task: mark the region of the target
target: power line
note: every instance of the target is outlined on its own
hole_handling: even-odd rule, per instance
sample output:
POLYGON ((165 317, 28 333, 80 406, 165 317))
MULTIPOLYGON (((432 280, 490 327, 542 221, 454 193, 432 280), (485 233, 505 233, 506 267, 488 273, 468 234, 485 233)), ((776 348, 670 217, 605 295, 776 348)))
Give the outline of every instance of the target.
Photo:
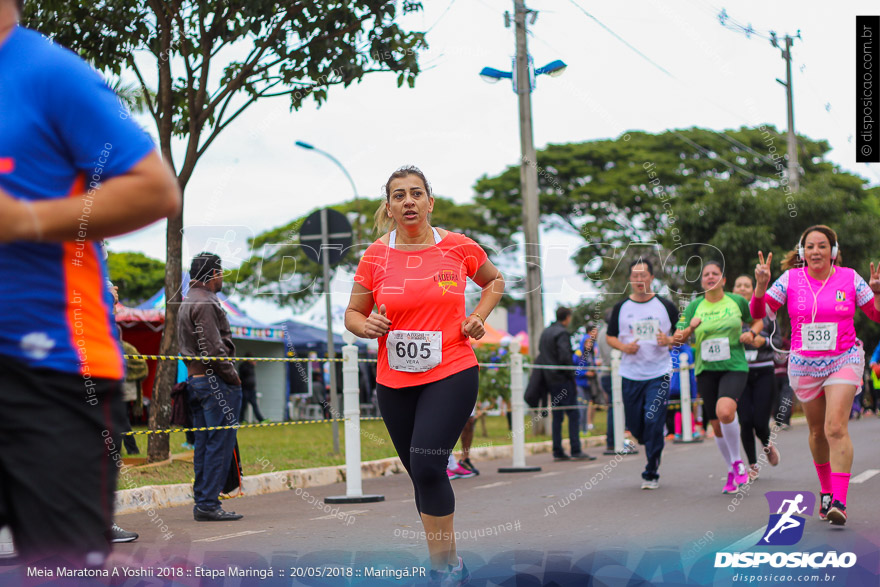
POLYGON ((788 177, 793 192, 799 191, 799 184, 800 168, 798 164, 798 141, 795 133, 794 118, 794 108, 791 65, 792 59, 792 46, 795 39, 801 39, 799 29, 796 36, 785 34, 783 47, 775 31, 769 31, 769 37, 757 34, 750 24, 746 28, 726 14, 726 10, 722 9, 718 16, 721 25, 737 32, 743 32, 748 39, 753 35, 769 40, 773 47, 780 49, 786 65, 786 82, 776 78, 778 82, 786 88, 787 125, 788 177))
POLYGON ((588 17, 595 21, 600 26, 644 59, 671 78, 676 79, 674 75, 658 64, 645 54, 632 45, 586 10, 574 0, 569 0, 572 4, 584 13, 588 17))
POLYGON ((731 137, 725 133, 720 131, 711 131, 720 135, 732 144, 758 157, 765 162, 775 167, 776 162, 770 158, 756 151, 750 147, 742 143, 731 137))
MULTIPOLYGON (((846 131, 840 129, 845 129, 847 126, 842 124, 835 113, 830 102, 825 100, 821 97, 813 84, 810 80, 811 75, 805 74, 806 64, 802 64, 799 70, 801 74, 801 80, 805 81, 808 88, 813 97, 820 103, 825 111, 826 115, 831 117, 833 123, 826 121, 826 129, 831 128, 842 137, 846 135, 846 131)), ((880 175, 874 167, 868 163, 863 163, 867 171, 872 175, 880 182, 880 175)), ((843 144, 852 144, 853 135, 849 134, 843 144)))
MULTIPOLYGON (((727 14, 725 9, 707 5, 697 2, 697 7, 705 13, 717 18, 724 27, 744 34, 749 38, 753 36, 772 42, 776 41, 776 33, 772 31, 764 33, 755 29, 750 24, 744 25, 727 14)), ((645 54, 637 49, 618 34, 587 11, 574 0, 569 1, 604 29, 654 67, 687 87, 687 83, 676 77, 645 54)), ((776 162, 731 137, 722 131, 706 129, 719 135, 738 147, 751 153, 767 163, 776 166, 776 162)), ((709 99, 700 92, 695 92, 706 102, 744 121, 749 124, 748 119, 709 99)), ((717 159, 728 165, 735 170, 768 181, 772 181, 744 170, 719 158, 717 159)), ((677 135, 701 152, 708 155, 709 150, 682 136, 677 135)), ((876 177, 880 177, 872 166, 866 164, 866 168, 876 177)), ((836 122, 837 118, 826 106, 826 110, 836 122)), ((797 39, 801 36, 798 31, 797 39)))
MULTIPOLYGON (((569 1, 580 9, 583 13, 595 21, 607 31, 624 44, 635 52, 653 66, 677 81, 683 84, 685 83, 672 74, 649 57, 640 51, 603 23, 584 9, 573 0, 569 1)), ((770 159, 731 137, 722 131, 715 131, 710 129, 710 131, 720 135, 739 147, 752 153, 775 167, 776 163, 770 159)), ((766 181, 772 181, 767 178, 761 177, 723 159, 716 156, 715 159, 725 164, 730 168, 738 172, 751 177, 759 178, 766 181)), ((673 131, 677 136, 708 156, 710 152, 709 150, 688 139, 676 131, 673 131)), ((711 101, 707 100, 717 107, 724 109, 711 101)), ((743 117, 736 115, 740 118, 745 120, 743 117)))
MULTIPOLYGON (((671 74, 664 68, 648 57, 643 53, 634 48, 631 44, 626 41, 618 34, 602 23, 599 23, 602 27, 627 46, 633 50, 642 57, 649 63, 660 71, 668 75, 683 85, 689 90, 694 90, 694 88, 682 80, 671 74)), ((747 118, 713 101, 705 96, 706 95, 698 90, 693 92, 699 95, 705 101, 711 105, 749 124, 749 122, 747 118)), ((586 14, 598 22, 597 19, 585 11, 572 0, 569 0, 573 3, 586 14)))
POLYGON ((454 4, 455 4, 456 0, 451 0, 449 4, 442 14, 438 18, 425 32, 425 34, 429 33, 432 30, 439 24, 448 13, 454 4))
POLYGON ((720 162, 743 175, 755 179, 759 179, 766 182, 772 182, 772 179, 764 177, 731 163, 720 157, 715 153, 701 146, 692 140, 686 137, 676 130, 672 130, 671 132, 684 142, 701 152, 709 158, 720 162))
POLYGON ((751 23, 744 25, 731 17, 727 14, 726 9, 723 8, 718 12, 717 17, 721 25, 732 30, 743 34, 748 38, 755 36, 770 41, 775 37, 775 33, 771 31, 767 34, 759 32, 752 27, 751 23))

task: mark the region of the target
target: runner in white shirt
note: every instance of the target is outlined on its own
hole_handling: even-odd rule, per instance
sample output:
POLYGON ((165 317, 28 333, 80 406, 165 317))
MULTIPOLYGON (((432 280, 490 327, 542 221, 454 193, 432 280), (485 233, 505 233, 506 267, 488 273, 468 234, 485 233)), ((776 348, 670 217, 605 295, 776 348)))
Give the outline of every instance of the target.
POLYGON ((651 262, 640 257, 630 264, 630 282, 634 291, 629 297, 614 306, 607 330, 607 343, 624 353, 620 365, 626 426, 641 445, 645 445, 647 464, 642 476, 642 489, 658 489, 658 470, 664 445, 664 429, 671 371, 671 359, 669 348, 673 341, 670 336, 678 319, 678 310, 672 302, 652 292, 651 287, 654 277, 651 262))

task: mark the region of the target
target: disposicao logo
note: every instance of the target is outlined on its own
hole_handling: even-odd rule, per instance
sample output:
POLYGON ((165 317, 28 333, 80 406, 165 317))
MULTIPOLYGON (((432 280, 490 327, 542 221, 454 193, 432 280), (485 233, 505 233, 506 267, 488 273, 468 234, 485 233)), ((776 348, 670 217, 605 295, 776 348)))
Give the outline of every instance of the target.
POLYGON ((815 495, 810 492, 795 492, 775 491, 766 493, 765 496, 769 503, 770 515, 766 532, 757 545, 773 545, 778 546, 793 545, 800 541, 803 535, 806 520, 801 514, 812 516, 815 508, 815 495))
MULTIPOLYGON (((811 492, 789 491, 773 491, 765 494, 770 510, 769 520, 765 532, 756 546, 790 546, 796 544, 802 539, 807 517, 813 516, 816 503, 815 495, 811 492)), ((853 552, 838 553, 832 552, 741 552, 737 553, 717 552, 714 567, 754 568, 766 563, 775 568, 806 568, 850 568, 856 564, 857 558, 853 552)))

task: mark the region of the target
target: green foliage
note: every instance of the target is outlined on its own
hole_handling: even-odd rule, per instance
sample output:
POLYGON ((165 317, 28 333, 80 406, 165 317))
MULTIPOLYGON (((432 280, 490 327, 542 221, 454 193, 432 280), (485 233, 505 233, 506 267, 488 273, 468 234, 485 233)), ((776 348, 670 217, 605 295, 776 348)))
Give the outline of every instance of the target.
MULTIPOLYGON (((299 242, 299 231, 310 212, 289 223, 257 235, 249 241, 254 255, 243 263, 231 280, 235 281, 237 290, 249 295, 272 294, 277 303, 305 305, 313 301, 318 293, 324 290, 322 266, 311 261, 305 254, 299 242)), ((373 199, 357 199, 330 207, 346 215, 352 225, 356 243, 347 253, 338 267, 353 273, 364 251, 379 235, 373 230, 374 214, 381 202, 373 199)), ((447 198, 436 196, 432 222, 446 229, 464 233, 480 241, 483 227, 483 222, 480 209, 474 204, 459 205, 447 198)))
MULTIPOLYGON (((144 95, 155 94, 147 103, 158 124, 170 123, 175 136, 186 136, 207 124, 219 131, 245 107, 260 97, 289 95, 292 109, 298 109, 309 95, 319 104, 326 100, 328 87, 339 84, 347 86, 373 71, 398 72, 398 84, 413 84, 418 73, 417 52, 427 47, 422 33, 404 31, 395 22, 398 17, 397 2, 384 0, 350 0, 333 4, 314 0, 293 3, 267 0, 179 0, 175 2, 154 2, 146 0, 103 0, 96 2, 45 1, 27 3, 23 23, 44 33, 60 44, 71 48, 102 70, 118 75, 125 70, 134 71, 143 86, 142 61, 135 61, 136 52, 151 53, 160 71, 158 93, 144 86, 144 95), (179 73, 171 73, 172 65, 183 65, 179 73)), ((404 12, 420 9, 418 5, 405 7, 404 12)))
POLYGON ((164 285, 165 269, 164 263, 137 252, 109 252, 107 262, 110 280, 118 287, 120 302, 128 306, 138 305, 156 293, 164 285))
MULTIPOLYGON (((510 369, 508 365, 503 367, 480 367, 478 402, 489 400, 494 407, 497 398, 501 397, 506 401, 510 401, 510 369)), ((504 363, 508 362, 506 354, 499 357, 499 345, 479 345, 473 347, 479 363, 489 363, 493 362, 504 363)))
MULTIPOLYGON (((868 189, 864 178, 848 173, 824 158, 830 148, 826 141, 799 137, 799 163, 802 169, 801 190, 792 195, 786 181, 785 136, 771 126, 717 132, 696 128, 669 131, 655 135, 634 131, 615 139, 549 146, 537 154, 540 208, 543 226, 553 225, 581 235, 585 244, 571 256, 581 274, 599 288, 601 295, 586 300, 575 312, 577 328, 594 315, 597 303, 603 310, 628 294, 628 262, 641 256, 652 261, 659 284, 673 292, 691 294, 700 291, 699 273, 703 260, 716 259, 724 262, 730 285, 738 274, 753 274, 758 250, 774 252, 774 276, 780 275, 779 263, 804 229, 813 224, 828 224, 839 233, 845 264, 867 275, 869 255, 880 248, 880 234, 871 227, 880 214, 880 188, 868 189)), ((521 227, 521 200, 518 164, 493 177, 484 177, 476 182, 476 203, 490 211, 485 230, 506 247, 521 227)), ((868 339, 880 338, 880 328, 859 315, 856 325, 868 339)))

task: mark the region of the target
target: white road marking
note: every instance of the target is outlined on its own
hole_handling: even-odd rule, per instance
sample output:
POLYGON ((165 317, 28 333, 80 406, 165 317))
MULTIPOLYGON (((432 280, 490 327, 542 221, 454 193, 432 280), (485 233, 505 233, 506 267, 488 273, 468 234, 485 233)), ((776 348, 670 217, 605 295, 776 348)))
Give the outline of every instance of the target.
POLYGON ((767 525, 752 533, 722 549, 719 549, 719 552, 740 552, 745 548, 753 547, 764 535, 767 529, 767 525))
POLYGON ((596 463, 594 464, 586 465, 578 467, 578 469, 588 469, 598 467, 602 465, 602 463, 596 463))
POLYGON ((202 539, 195 540, 192 542, 213 542, 222 540, 250 535, 259 533, 266 532, 266 530, 261 530, 255 531, 251 530, 249 531, 244 531, 236 533, 218 536, 202 539))
POLYGON ((548 473, 537 474, 539 475, 534 475, 534 478, 544 477, 557 475, 561 473, 557 472, 546 472, 548 473))
POLYGON ((512 482, 508 481, 500 481, 502 482, 490 483, 492 484, 483 485, 475 487, 475 489, 480 489, 496 487, 510 484, 512 482))
POLYGON ((876 469, 869 469, 850 479, 850 483, 863 483, 878 474, 880 470, 876 469))
POLYGON ((352 510, 345 512, 340 512, 336 515, 332 514, 314 518, 310 518, 312 520, 339 519, 340 515, 344 516, 355 515, 366 513, 371 510, 352 510))

